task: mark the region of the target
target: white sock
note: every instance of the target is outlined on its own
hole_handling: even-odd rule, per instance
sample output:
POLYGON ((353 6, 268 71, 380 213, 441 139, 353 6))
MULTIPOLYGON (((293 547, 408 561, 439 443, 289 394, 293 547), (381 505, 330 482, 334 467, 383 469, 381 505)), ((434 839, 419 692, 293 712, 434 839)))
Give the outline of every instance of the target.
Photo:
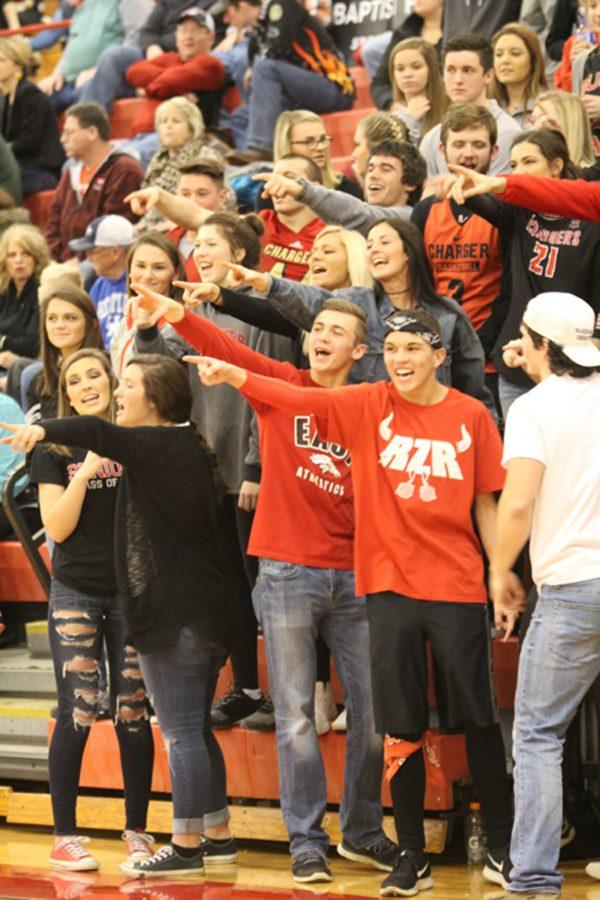
POLYGON ((244 687, 243 691, 250 699, 257 700, 261 699, 262 693, 260 689, 245 689, 244 687))

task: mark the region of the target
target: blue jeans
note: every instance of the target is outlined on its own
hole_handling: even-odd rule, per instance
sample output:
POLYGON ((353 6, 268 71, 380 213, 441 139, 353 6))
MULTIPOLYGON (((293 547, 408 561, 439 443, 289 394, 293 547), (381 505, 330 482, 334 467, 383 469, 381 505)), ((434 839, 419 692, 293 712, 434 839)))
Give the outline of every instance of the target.
POLYGON ((79 102, 80 100, 81 89, 76 87, 74 82, 65 82, 61 88, 50 95, 50 100, 58 113, 79 102))
POLYGON ((139 653, 140 667, 155 710, 168 753, 173 803, 173 834, 201 833, 205 828, 227 822, 230 818, 227 806, 225 765, 221 750, 211 730, 210 712, 219 672, 226 659, 225 649, 206 642, 197 628, 191 625, 181 628, 176 642, 147 653, 139 653))
POLYGON ((297 66, 277 60, 261 59, 254 63, 252 79, 252 95, 247 142, 248 147, 267 150, 271 150, 273 143, 273 135, 277 119, 283 111, 300 108, 310 110, 320 114, 351 109, 354 98, 342 95, 334 83, 316 73, 307 71, 297 66))
POLYGON ((56 188, 58 181, 57 177, 49 171, 27 166, 20 165, 23 198, 42 191, 53 190, 56 188))
POLYGON ((498 382, 498 390, 502 414, 505 421, 509 410, 516 399, 528 392, 531 388, 507 380, 500 375, 498 382))
POLYGON ((325 856, 330 842, 321 822, 326 809, 326 780, 314 722, 314 696, 316 677, 316 640, 319 632, 330 648, 344 688, 344 701, 348 717, 344 791, 340 806, 341 829, 346 839, 357 846, 369 846, 382 836, 382 809, 380 800, 382 776, 382 741, 374 731, 369 654, 369 634, 364 597, 355 598, 353 572, 314 568, 261 558, 258 579, 253 592, 255 611, 263 630, 271 691, 275 712, 281 807, 289 837, 292 857, 310 848, 325 856))
POLYGON ((135 89, 125 81, 125 75, 128 69, 133 63, 143 59, 143 53, 138 46, 111 44, 102 51, 93 77, 81 87, 80 100, 81 104, 94 102, 104 107, 109 115, 115 99, 135 96, 135 89))
POLYGON ((511 843, 512 868, 509 889, 514 892, 561 892, 562 875, 555 869, 559 858, 563 800, 561 765, 565 733, 586 693, 600 673, 600 578, 558 586, 543 586, 520 654, 514 724, 515 790, 516 811, 511 843))
POLYGON ((380 34, 368 37, 362 46, 361 53, 363 64, 366 69, 370 79, 374 77, 392 37, 392 31, 385 31, 380 34))
POLYGON ((237 149, 245 149, 249 117, 249 91, 244 84, 244 76, 249 64, 248 57, 248 39, 240 42, 229 51, 216 52, 212 53, 223 62, 229 77, 236 85, 244 104, 231 113, 222 107, 219 114, 219 126, 230 129, 233 135, 237 149))

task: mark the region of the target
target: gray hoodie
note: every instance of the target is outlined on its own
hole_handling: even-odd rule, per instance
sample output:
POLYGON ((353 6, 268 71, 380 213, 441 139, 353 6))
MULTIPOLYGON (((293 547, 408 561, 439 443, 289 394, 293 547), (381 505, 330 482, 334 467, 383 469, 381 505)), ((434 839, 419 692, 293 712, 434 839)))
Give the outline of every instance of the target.
POLYGON ((521 4, 522 0, 445 0, 444 4, 443 27, 443 44, 445 45, 449 39, 460 34, 475 33, 489 39, 505 24, 519 21, 521 4))
POLYGON ((327 224, 331 223, 350 229, 355 229, 365 236, 373 225, 384 218, 401 218, 409 220, 412 213, 412 207, 406 205, 388 207, 371 204, 345 193, 323 187, 298 177, 298 181, 304 189, 299 199, 316 213, 327 224))
MULTIPOLYGON (((491 164, 489 174, 494 175, 504 174, 510 171, 510 151, 513 140, 522 132, 517 122, 502 109, 495 100, 487 100, 487 108, 496 120, 498 132, 498 152, 491 164)), ((447 165, 439 149, 440 142, 441 124, 438 124, 427 133, 421 143, 419 150, 427 165, 427 173, 429 177, 448 173, 447 165)))
MULTIPOLYGON (((248 463, 258 463, 254 455, 257 440, 251 438, 253 411, 241 393, 226 384, 206 388, 201 384, 195 366, 188 366, 193 399, 191 417, 215 452, 217 457, 220 472, 227 486, 228 493, 238 494, 243 480, 260 481, 259 467, 248 463), (246 464, 246 458, 250 450, 251 454, 246 464)), ((272 358, 284 361, 291 359, 291 339, 268 333, 221 312, 218 308, 207 303, 197 308, 196 312, 220 327, 241 343, 272 358)), ((169 325, 160 330, 156 327, 138 331, 135 340, 135 351, 141 353, 157 353, 179 359, 188 354, 198 355, 198 350, 192 347, 169 325)))

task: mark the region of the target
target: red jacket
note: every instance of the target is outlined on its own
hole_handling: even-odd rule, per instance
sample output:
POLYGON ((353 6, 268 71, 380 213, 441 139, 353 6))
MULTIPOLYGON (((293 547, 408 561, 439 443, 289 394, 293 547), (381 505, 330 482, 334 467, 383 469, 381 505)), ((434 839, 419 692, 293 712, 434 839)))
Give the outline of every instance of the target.
POLYGON ((209 54, 201 54, 183 63, 178 52, 169 52, 150 60, 142 60, 132 64, 126 74, 126 80, 135 87, 144 89, 150 102, 142 108, 135 120, 133 127, 134 134, 145 132, 154 131, 154 115, 158 102, 175 96, 202 91, 214 91, 221 87, 225 79, 226 71, 222 61, 209 54))
POLYGON ((53 198, 46 227, 45 234, 54 261, 63 261, 75 255, 68 247, 69 241, 82 236, 92 220, 102 215, 115 214, 121 215, 133 221, 138 220, 124 200, 128 194, 140 188, 144 173, 139 163, 131 156, 120 151, 113 151, 93 176, 82 198, 76 189, 76 176, 81 164, 76 161, 64 170, 53 198))

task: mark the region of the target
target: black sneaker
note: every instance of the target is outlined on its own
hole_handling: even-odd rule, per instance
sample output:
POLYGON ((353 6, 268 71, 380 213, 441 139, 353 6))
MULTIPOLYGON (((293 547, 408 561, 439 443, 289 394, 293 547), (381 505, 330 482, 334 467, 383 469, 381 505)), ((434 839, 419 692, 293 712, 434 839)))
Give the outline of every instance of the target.
POLYGON ((237 862, 237 848, 234 838, 230 838, 226 840, 220 840, 216 841, 202 835, 199 849, 203 855, 205 865, 224 864, 231 864, 237 862))
POLYGON ((391 872, 396 862, 400 852, 399 847, 386 836, 382 837, 369 846, 361 847, 355 846, 345 839, 337 846, 337 851, 340 856, 355 862, 365 863, 381 870, 391 872))
POLYGON ((393 870, 384 881, 380 889, 380 895, 385 897, 406 896, 413 896, 422 891, 433 887, 429 857, 422 851, 416 852, 408 850, 404 850, 400 852, 393 870))
POLYGON ((251 698, 240 688, 232 687, 229 693, 213 703, 211 710, 211 724, 213 729, 231 728, 243 719, 247 718, 257 711, 262 701, 262 697, 256 700, 251 698))
POLYGON ((259 707, 253 714, 248 717, 243 719, 240 724, 243 729, 265 732, 269 732, 275 730, 275 720, 273 703, 268 695, 263 694, 259 707))
POLYGON ((300 853, 292 859, 292 867, 293 881, 301 883, 316 882, 332 882, 332 874, 324 858, 318 851, 312 850, 307 850, 300 853))
POLYGON ((120 865, 120 872, 135 878, 148 877, 187 875, 204 875, 203 855, 200 849, 195 856, 185 858, 179 855, 171 843, 161 848, 149 858, 132 863, 125 862, 120 865))
POLYGON ((485 864, 483 870, 483 875, 486 880, 501 886, 506 890, 508 885, 510 872, 512 868, 512 864, 507 850, 502 851, 489 851, 486 856, 485 864))

